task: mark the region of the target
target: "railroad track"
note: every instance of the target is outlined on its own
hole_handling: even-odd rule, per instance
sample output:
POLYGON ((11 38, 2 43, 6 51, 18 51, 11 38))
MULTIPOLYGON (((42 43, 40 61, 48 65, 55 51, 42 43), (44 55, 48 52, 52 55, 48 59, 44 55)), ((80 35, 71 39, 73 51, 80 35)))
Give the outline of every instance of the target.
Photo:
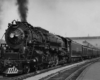
POLYGON ((85 68, 93 63, 98 61, 99 60, 100 62, 100 59, 96 59, 98 60, 91 60, 86 62, 86 63, 79 65, 76 66, 69 69, 63 70, 56 73, 52 75, 45 77, 39 80, 75 80, 85 68))
MULTIPOLYGON (((90 61, 87 61, 89 60, 77 63, 72 64, 72 63, 68 65, 67 65, 59 66, 51 68, 38 71, 30 73, 17 76, 11 77, 6 77, 0 76, 0 80, 28 80, 28 78, 33 77, 37 77, 35 76, 43 74, 47 72, 54 71, 56 69, 57 70, 58 68, 58 71, 54 72, 55 73, 50 73, 49 75, 52 74, 50 75, 54 74, 53 75, 58 72, 60 71, 64 72, 62 71, 65 71, 66 67, 67 66, 68 70, 70 67, 76 66, 83 63, 88 62, 90 61), (62 70, 59 69, 62 68, 62 70), (65 69, 64 70, 64 68, 65 68, 65 69)), ((46 80, 46 78, 42 78, 41 80, 46 80)), ((46 76, 49 77, 47 74, 46 76)), ((34 80, 33 78, 32 80, 34 80)))

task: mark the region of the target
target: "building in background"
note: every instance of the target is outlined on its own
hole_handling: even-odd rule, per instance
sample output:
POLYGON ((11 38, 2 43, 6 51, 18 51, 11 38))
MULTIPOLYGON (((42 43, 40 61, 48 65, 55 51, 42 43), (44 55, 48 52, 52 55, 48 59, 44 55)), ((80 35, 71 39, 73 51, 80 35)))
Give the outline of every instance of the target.
POLYGON ((83 45, 91 46, 96 47, 100 49, 100 36, 91 36, 93 37, 87 36, 89 37, 70 37, 71 39, 83 45))
POLYGON ((6 43, 5 40, 0 39, 0 45, 2 43, 6 43))

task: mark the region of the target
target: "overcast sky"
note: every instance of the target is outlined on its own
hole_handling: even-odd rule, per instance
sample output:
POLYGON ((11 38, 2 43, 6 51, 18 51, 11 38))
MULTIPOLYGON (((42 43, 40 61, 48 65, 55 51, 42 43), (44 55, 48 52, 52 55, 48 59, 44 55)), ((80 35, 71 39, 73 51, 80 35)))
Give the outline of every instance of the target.
MULTIPOLYGON (((46 29, 52 33, 58 34, 62 36, 70 37, 89 36, 100 36, 100 0, 28 0, 28 8, 27 21, 34 26, 39 26, 45 29, 46 29)), ((13 20, 20 20, 16 4, 16 0, 0 0, 0 37, 2 36, 5 30, 6 28, 7 30, 7 24, 13 20)))

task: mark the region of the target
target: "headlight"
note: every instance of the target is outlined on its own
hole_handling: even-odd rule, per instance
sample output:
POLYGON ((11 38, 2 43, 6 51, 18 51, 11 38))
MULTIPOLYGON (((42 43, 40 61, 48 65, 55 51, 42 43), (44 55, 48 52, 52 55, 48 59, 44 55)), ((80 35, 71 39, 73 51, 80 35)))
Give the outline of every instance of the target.
POLYGON ((36 59, 33 59, 33 62, 36 62, 36 59))
POLYGON ((35 57, 33 60, 33 62, 38 62, 38 57, 35 57))

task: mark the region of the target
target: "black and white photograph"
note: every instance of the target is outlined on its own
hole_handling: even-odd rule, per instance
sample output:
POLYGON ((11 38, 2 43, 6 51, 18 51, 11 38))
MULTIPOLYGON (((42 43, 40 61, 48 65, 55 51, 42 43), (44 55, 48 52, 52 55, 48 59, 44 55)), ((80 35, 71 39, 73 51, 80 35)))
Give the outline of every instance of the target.
POLYGON ((0 80, 100 80, 100 0, 0 0, 0 80))

